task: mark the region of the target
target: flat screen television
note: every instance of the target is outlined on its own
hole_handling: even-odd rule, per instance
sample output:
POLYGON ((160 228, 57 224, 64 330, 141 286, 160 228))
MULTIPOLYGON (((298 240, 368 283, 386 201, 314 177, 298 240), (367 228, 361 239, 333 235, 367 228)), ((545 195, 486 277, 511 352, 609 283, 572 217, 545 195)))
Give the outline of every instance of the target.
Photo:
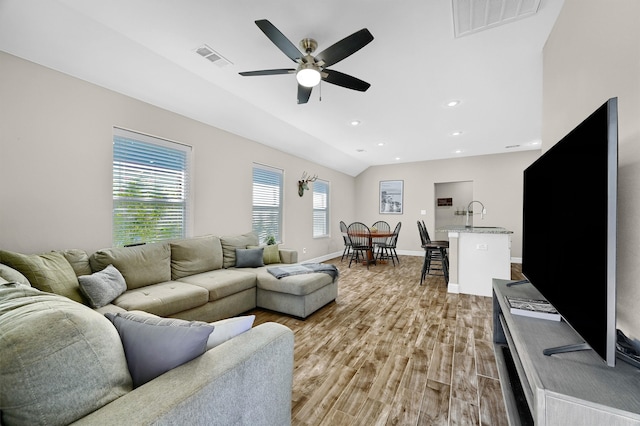
POLYGON ((539 158, 524 171, 523 216, 523 244, 522 271, 525 276, 556 309, 567 323, 580 335, 586 345, 576 342, 576 347, 568 346, 566 350, 591 348, 610 366, 615 366, 616 350, 616 231, 618 150, 617 98, 611 98, 539 158))

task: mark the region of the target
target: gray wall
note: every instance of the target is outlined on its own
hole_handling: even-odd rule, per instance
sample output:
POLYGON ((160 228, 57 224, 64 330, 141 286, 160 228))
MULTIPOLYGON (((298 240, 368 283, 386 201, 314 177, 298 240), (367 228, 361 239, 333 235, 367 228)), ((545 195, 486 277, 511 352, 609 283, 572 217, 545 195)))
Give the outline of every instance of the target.
POLYGON ((31 253, 68 248, 80 248, 91 252, 112 244, 112 129, 114 125, 184 143, 194 147, 193 212, 192 235, 214 234, 225 235, 249 232, 251 228, 252 183, 252 162, 258 162, 285 169, 284 246, 299 248, 301 261, 340 250, 343 244, 339 229, 339 218, 353 216, 354 178, 184 117, 0 52, 0 172, 0 245, 2 249, 31 253), (331 182, 332 238, 312 239, 312 195, 307 192, 301 199, 297 194, 297 182, 304 170, 331 182))
POLYGON ((522 232, 522 174, 524 169, 539 157, 540 150, 511 153, 422 162, 370 167, 356 178, 356 198, 355 217, 349 218, 371 224, 378 220, 387 220, 393 227, 397 221, 402 221, 402 229, 398 244, 399 250, 421 252, 420 240, 416 224, 416 220, 424 220, 431 234, 435 233, 435 184, 443 182, 466 181, 473 181, 473 197, 485 205, 487 213, 482 221, 478 215, 474 219, 474 223, 479 226, 501 226, 513 231, 512 240, 512 258, 521 258, 522 232), (404 210, 402 215, 379 214, 378 203, 378 189, 380 180, 404 180, 404 210), (421 210, 426 210, 427 216, 421 216, 421 210))
MULTIPOLYGON (((546 150, 609 98, 618 96, 619 122, 618 247, 618 327, 635 339, 640 339, 640 282, 640 223, 638 213, 640 209, 640 25, 640 3, 636 0, 566 0, 560 15, 544 49, 543 92, 543 150, 546 150)), ((567 229, 563 236, 566 246, 571 248, 571 234, 583 230, 567 229)), ((570 268, 588 267, 589 259, 585 259, 584 265, 566 265, 570 268)))

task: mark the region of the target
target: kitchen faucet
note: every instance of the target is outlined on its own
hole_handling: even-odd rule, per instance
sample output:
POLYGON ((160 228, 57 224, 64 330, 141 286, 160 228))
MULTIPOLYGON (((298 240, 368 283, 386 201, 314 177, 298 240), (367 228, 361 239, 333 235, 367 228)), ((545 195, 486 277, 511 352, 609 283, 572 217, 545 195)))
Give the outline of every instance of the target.
MULTIPOLYGON (((483 203, 479 201, 473 200, 468 205, 466 215, 466 222, 465 227, 471 227, 471 226, 469 222, 470 215, 471 207, 473 203, 479 203, 482 207, 482 209, 480 213, 482 219, 484 218, 484 214, 486 214, 486 209, 483 204, 483 203)), ((471 213, 472 216, 474 214, 472 213, 471 213)))

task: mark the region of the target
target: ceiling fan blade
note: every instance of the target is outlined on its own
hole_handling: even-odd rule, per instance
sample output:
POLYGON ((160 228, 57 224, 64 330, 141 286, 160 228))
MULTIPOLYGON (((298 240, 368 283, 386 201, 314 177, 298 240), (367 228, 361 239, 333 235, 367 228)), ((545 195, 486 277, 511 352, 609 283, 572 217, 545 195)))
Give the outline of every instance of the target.
POLYGON ((322 71, 328 75, 322 79, 325 81, 346 88, 363 92, 367 90, 371 85, 364 81, 354 77, 334 70, 325 69, 322 71))
POLYGON ((373 40, 374 38, 370 32, 365 28, 364 28, 341 40, 321 52, 315 57, 317 61, 321 60, 324 62, 323 67, 328 67, 344 59, 362 48, 373 40))
POLYGON ((295 69, 273 69, 269 70, 262 70, 254 71, 240 72, 239 74, 243 76, 259 76, 272 75, 287 74, 291 74, 295 72, 295 69))
POLYGON ((271 41, 286 55, 293 61, 297 62, 303 55, 291 41, 285 36, 272 24, 267 19, 254 21, 256 24, 271 41))
POLYGON ((297 93, 298 100, 298 104, 302 104, 307 103, 310 97, 312 91, 312 87, 306 87, 299 84, 298 85, 298 95, 297 93))

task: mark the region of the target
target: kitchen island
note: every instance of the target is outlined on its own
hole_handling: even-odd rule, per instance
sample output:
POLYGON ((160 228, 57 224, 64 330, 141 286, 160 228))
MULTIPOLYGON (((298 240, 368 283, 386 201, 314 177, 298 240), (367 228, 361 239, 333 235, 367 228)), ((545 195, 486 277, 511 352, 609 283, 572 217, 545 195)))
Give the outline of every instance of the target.
POLYGON ((448 291, 452 293, 461 293, 492 297, 492 282, 493 278, 504 279, 511 279, 510 250, 510 236, 513 232, 501 227, 485 227, 477 226, 473 227, 457 226, 452 225, 439 228, 436 232, 447 232, 449 241, 449 276, 448 291))

